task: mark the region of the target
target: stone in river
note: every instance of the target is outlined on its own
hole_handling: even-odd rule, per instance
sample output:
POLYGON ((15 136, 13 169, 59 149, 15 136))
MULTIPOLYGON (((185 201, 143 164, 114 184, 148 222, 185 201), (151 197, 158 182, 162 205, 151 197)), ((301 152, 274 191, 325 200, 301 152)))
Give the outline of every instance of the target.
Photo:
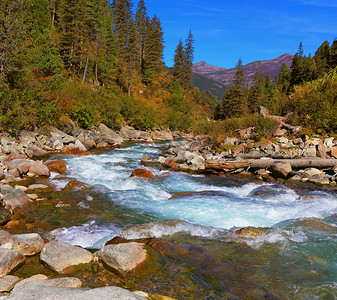
POLYGON ((131 175, 131 177, 135 177, 150 178, 154 177, 154 176, 151 171, 147 168, 141 168, 134 170, 131 175))
POLYGON ((77 265, 90 263, 93 259, 93 255, 85 249, 75 246, 63 243, 50 242, 44 246, 41 252, 40 259, 50 267, 50 268, 59 273, 67 273, 72 271, 72 267, 77 265))
POLYGON ((255 237, 260 235, 265 232, 265 230, 261 228, 251 227, 244 227, 246 228, 242 228, 235 231, 235 234, 242 236, 250 235, 255 237))
POLYGON ((277 162, 272 163, 270 167, 271 172, 274 178, 287 178, 289 173, 292 171, 292 167, 291 167, 290 163, 286 162, 279 162, 275 161, 277 162))
POLYGON ((110 267, 119 271, 124 272, 130 271, 136 268, 140 264, 146 261, 147 257, 148 257, 147 252, 144 248, 144 244, 135 242, 126 243, 107 245, 97 252, 97 256, 105 263, 110 267))
POLYGON ((66 172, 67 168, 66 163, 64 160, 49 160, 44 163, 49 169, 51 172, 62 173, 66 172))

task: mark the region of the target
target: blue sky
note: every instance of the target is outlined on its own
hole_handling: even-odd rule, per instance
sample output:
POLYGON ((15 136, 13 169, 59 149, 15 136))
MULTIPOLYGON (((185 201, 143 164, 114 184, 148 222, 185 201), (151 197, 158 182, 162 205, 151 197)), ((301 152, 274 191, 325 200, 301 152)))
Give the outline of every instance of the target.
MULTIPOLYGON (((296 53, 299 43, 302 42, 305 54, 314 53, 321 44, 327 39, 330 43, 337 37, 337 0, 286 0, 282 1, 274 0, 214 0, 210 1, 204 0, 145 0, 150 18, 155 14, 160 18, 164 29, 165 49, 165 63, 169 66, 173 65, 174 51, 180 39, 185 40, 191 28, 195 41, 195 63, 204 60, 213 65, 228 68, 234 67, 240 56, 245 64, 254 61, 275 58, 285 53, 296 53)), ((135 7, 138 0, 134 0, 135 7)))

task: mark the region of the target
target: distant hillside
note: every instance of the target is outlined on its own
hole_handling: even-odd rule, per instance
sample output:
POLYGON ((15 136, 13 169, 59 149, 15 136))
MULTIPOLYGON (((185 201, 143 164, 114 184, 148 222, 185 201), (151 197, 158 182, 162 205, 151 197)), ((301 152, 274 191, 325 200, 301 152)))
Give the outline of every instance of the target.
POLYGON ((193 84, 196 88, 197 86, 201 92, 204 92, 208 90, 214 95, 218 98, 218 100, 222 98, 226 90, 226 86, 221 83, 215 81, 202 75, 195 73, 193 73, 193 84))
MULTIPOLYGON (((260 71, 264 76, 268 72, 269 72, 273 80, 277 74, 278 74, 282 64, 285 63, 290 67, 292 62, 293 55, 289 54, 285 54, 277 58, 271 60, 259 61, 253 62, 243 66, 243 68, 249 84, 252 82, 254 74, 258 67, 260 71)), ((229 86, 235 73, 235 68, 229 69, 225 69, 209 65, 205 62, 201 62, 194 65, 193 71, 195 72, 224 85, 225 86, 229 86), (215 68, 221 69, 223 70, 210 71, 215 68)), ((205 82, 203 85, 207 85, 205 82)), ((199 87, 198 85, 195 86, 199 87)))
POLYGON ((205 75, 211 73, 222 71, 228 70, 227 69, 210 65, 211 64, 208 64, 204 61, 201 62, 197 63, 193 65, 193 72, 201 75, 205 75))

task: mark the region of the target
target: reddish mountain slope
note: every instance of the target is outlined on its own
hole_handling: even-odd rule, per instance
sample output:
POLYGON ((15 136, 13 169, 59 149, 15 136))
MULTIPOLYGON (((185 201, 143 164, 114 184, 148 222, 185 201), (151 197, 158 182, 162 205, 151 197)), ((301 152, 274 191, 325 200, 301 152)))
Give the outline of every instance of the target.
MULTIPOLYGON (((290 68, 293 56, 294 55, 289 54, 285 54, 277 58, 271 60, 259 61, 253 62, 243 66, 244 71, 246 76, 250 85, 257 67, 260 71, 264 76, 268 71, 271 75, 271 78, 274 79, 277 74, 278 74, 282 64, 286 63, 290 68)), ((207 77, 223 84, 229 86, 235 73, 235 68, 229 69, 225 69, 208 65, 205 61, 194 65, 194 72, 203 75, 207 77), (217 68, 222 70, 213 71, 217 68)))
POLYGON ((210 65, 211 64, 208 64, 204 61, 197 63, 193 65, 193 72, 204 76, 210 73, 219 72, 219 71, 223 71, 227 70, 227 69, 210 65))

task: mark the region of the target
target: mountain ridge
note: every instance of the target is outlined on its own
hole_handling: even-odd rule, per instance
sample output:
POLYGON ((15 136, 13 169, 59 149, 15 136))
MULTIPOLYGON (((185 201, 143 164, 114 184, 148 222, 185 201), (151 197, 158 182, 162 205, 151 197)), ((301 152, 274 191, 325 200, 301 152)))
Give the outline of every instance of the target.
MULTIPOLYGON (((269 60, 261 60, 253 62, 243 65, 243 69, 247 79, 249 85, 252 83, 254 74, 258 67, 260 71, 264 76, 269 72, 271 76, 272 80, 274 80, 276 75, 278 74, 283 63, 286 63, 289 68, 292 62, 293 56, 292 54, 286 53, 276 58, 269 60)), ((203 61, 193 65, 193 72, 202 75, 219 83, 227 87, 231 84, 232 79, 235 73, 236 68, 227 69, 210 65, 205 61, 203 61)))

